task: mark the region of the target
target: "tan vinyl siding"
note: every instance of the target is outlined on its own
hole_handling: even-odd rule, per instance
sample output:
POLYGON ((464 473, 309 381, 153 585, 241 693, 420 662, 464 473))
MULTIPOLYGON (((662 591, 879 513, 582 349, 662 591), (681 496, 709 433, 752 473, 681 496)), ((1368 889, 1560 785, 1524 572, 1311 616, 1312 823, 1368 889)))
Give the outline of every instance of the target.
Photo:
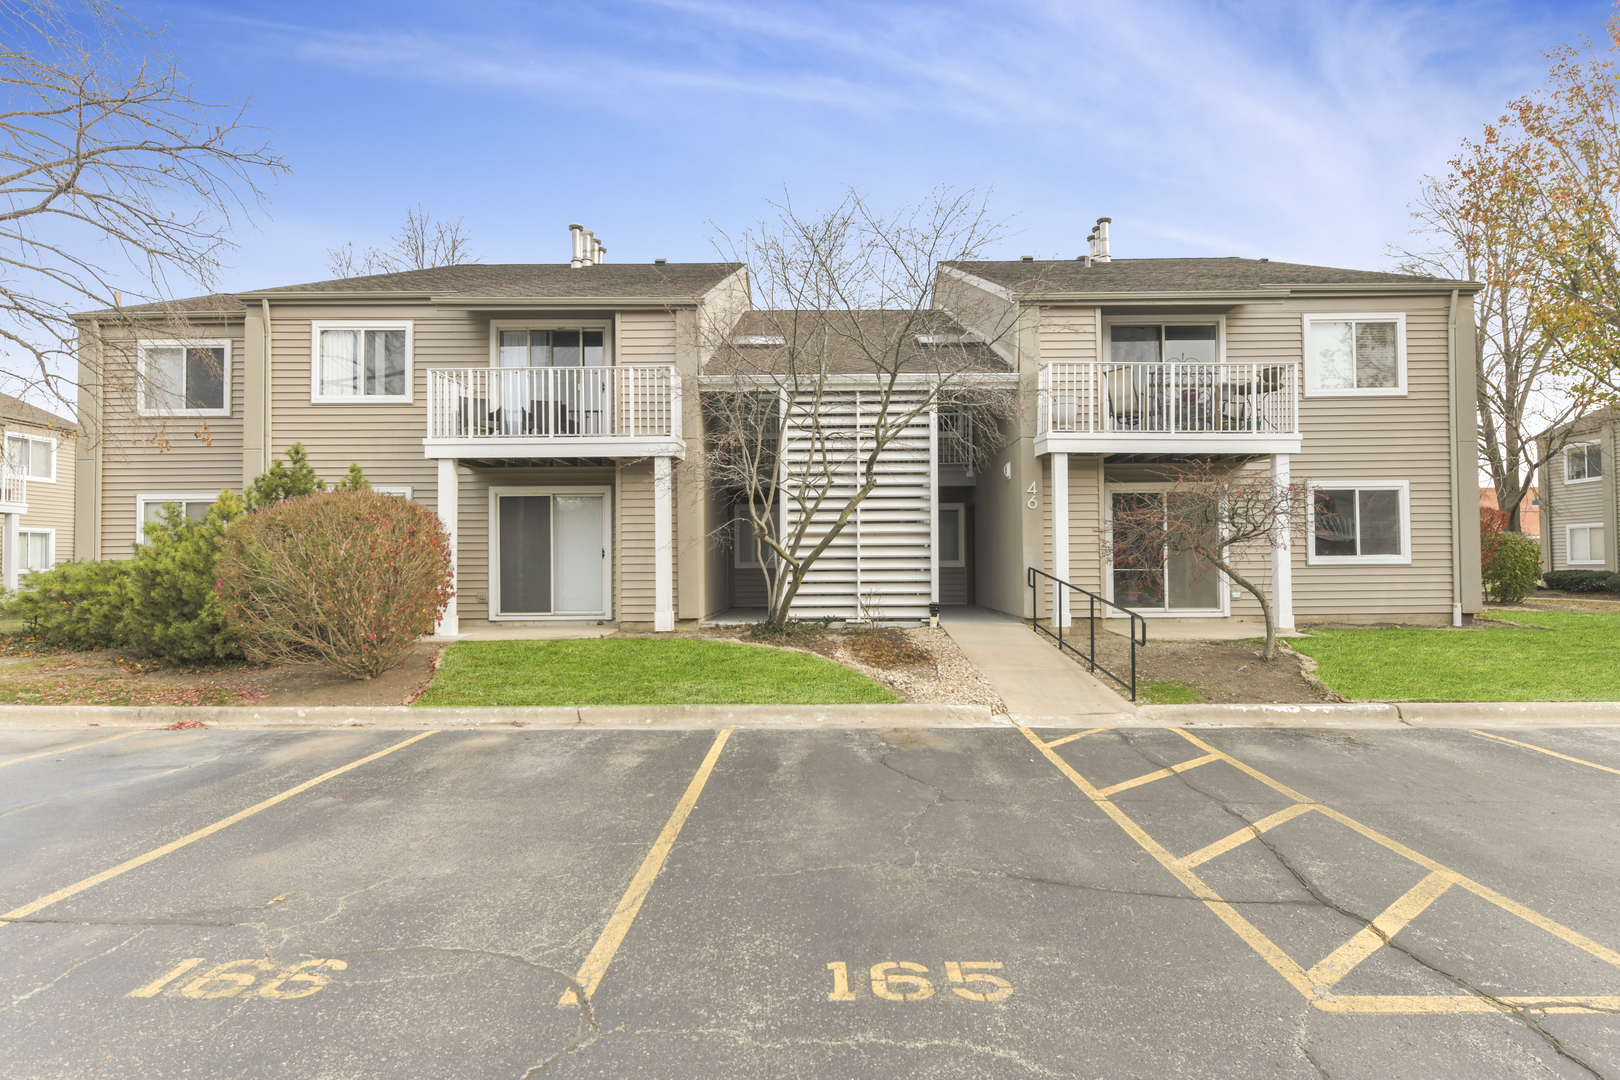
POLYGON ((1099 359, 1097 330, 1098 322, 1096 308, 1042 308, 1040 315, 1040 363, 1063 362, 1091 362, 1099 359))
MULTIPOLYGON (((1292 299, 1277 307, 1244 307, 1227 319, 1227 353, 1229 360, 1299 362, 1303 354, 1302 313, 1402 312, 1406 313, 1407 395, 1386 397, 1304 397, 1300 398, 1302 451, 1290 461, 1293 478, 1321 483, 1407 481, 1410 493, 1410 565, 1308 565, 1309 538, 1293 554, 1293 595, 1296 620, 1450 617, 1453 600, 1452 511, 1448 425, 1447 296, 1411 298, 1343 298, 1292 299)), ((1470 458, 1462 469, 1468 484, 1467 513, 1475 516, 1474 463, 1470 458)), ((1463 305, 1458 318, 1468 317, 1463 305)))
MULTIPOLYGON (((136 498, 141 495, 182 494, 216 495, 221 490, 241 491, 244 382, 242 366, 245 353, 242 323, 222 327, 196 327, 192 333, 198 338, 231 339, 230 416, 222 417, 160 419, 136 415, 134 351, 109 353, 104 374, 102 532, 99 552, 93 550, 90 538, 75 546, 76 558, 124 559, 132 556, 136 530, 136 498)), ((170 334, 154 333, 149 337, 166 339, 170 334)))
POLYGON ((676 321, 673 312, 632 312, 619 314, 617 331, 618 351, 617 364, 676 364, 676 321))
POLYGON ((55 482, 49 482, 30 478, 26 482, 27 513, 19 516, 19 527, 22 531, 51 529, 55 531, 54 563, 71 562, 75 557, 74 506, 76 450, 74 433, 28 424, 8 421, 4 426, 5 434, 37 436, 56 440, 55 455, 55 482))
MULTIPOLYGON (((1069 583, 1101 595, 1107 595, 1101 573, 1102 560, 1101 545, 1104 509, 1099 492, 1099 457, 1070 454, 1068 460, 1068 496, 1069 563, 1065 577, 1069 583)), ((1041 491, 1042 561, 1039 569, 1053 574, 1053 511, 1051 473, 1051 455, 1041 457, 1041 491)), ((1049 587, 1038 590, 1041 617, 1048 618, 1051 614, 1051 596, 1049 587)), ((1078 599, 1071 597, 1071 602, 1076 605, 1071 611, 1085 612, 1078 599)))
MULTIPOLYGON (((655 611, 654 494, 653 462, 646 459, 618 469, 618 495, 615 532, 617 617, 622 623, 653 623, 655 611)), ((674 594, 679 597, 679 559, 673 560, 674 594)), ((679 535, 678 514, 673 533, 679 535)), ((672 498, 673 505, 679 507, 679 498, 672 498)))

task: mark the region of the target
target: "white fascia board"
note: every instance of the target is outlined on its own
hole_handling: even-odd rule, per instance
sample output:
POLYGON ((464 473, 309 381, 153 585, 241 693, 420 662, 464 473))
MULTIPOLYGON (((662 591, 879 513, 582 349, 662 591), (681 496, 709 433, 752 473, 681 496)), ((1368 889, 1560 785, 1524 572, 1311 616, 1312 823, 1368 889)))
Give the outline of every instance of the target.
POLYGON ((536 458, 635 458, 665 456, 684 458, 686 449, 684 439, 577 438, 557 437, 551 438, 423 439, 424 455, 427 459, 536 458))
POLYGON ((1251 435, 1238 438, 1192 435, 1182 436, 1153 433, 1132 436, 1111 432, 1099 434, 1069 433, 1052 433, 1037 436, 1034 446, 1036 457, 1050 453, 1099 454, 1301 454, 1302 440, 1300 435, 1255 436, 1251 435))

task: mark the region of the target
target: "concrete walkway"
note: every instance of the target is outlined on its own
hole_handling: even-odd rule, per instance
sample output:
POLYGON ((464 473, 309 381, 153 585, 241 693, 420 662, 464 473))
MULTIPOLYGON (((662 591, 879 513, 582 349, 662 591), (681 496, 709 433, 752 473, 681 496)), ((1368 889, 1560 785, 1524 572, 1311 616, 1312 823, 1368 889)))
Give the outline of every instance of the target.
POLYGON ((976 607, 946 608, 940 622, 968 659, 989 681, 1006 704, 1014 722, 1024 724, 1048 724, 1086 715, 1131 713, 1133 705, 1090 674, 1071 657, 1060 652, 1055 645, 1042 639, 1020 619, 976 607))

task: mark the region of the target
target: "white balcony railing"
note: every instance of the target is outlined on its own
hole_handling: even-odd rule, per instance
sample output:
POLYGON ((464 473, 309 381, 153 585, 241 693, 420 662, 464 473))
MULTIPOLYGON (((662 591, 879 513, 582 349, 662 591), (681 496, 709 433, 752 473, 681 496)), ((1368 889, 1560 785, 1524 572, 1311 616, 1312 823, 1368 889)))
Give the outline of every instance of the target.
POLYGON ((1281 363, 1142 363, 1058 362, 1044 365, 1039 372, 1039 434, 1143 434, 1145 440, 1154 435, 1298 435, 1298 378, 1296 365, 1281 363))
POLYGON ((673 366, 627 365, 612 367, 533 368, 435 368, 428 371, 428 438, 432 440, 559 440, 680 438, 680 375, 673 366))
POLYGON ((0 457, 0 510, 9 513, 13 512, 22 513, 26 512, 26 473, 22 468, 7 457, 0 457))

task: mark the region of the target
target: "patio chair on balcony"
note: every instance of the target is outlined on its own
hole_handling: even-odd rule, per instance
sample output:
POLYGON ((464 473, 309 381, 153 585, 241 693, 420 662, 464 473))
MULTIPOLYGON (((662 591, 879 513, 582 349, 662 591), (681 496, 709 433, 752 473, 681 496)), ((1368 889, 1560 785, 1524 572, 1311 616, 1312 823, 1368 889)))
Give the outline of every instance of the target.
POLYGON ((1140 428, 1142 416, 1142 401, 1135 368, 1126 366, 1108 369, 1103 374, 1104 407, 1112 430, 1135 430, 1140 428))

